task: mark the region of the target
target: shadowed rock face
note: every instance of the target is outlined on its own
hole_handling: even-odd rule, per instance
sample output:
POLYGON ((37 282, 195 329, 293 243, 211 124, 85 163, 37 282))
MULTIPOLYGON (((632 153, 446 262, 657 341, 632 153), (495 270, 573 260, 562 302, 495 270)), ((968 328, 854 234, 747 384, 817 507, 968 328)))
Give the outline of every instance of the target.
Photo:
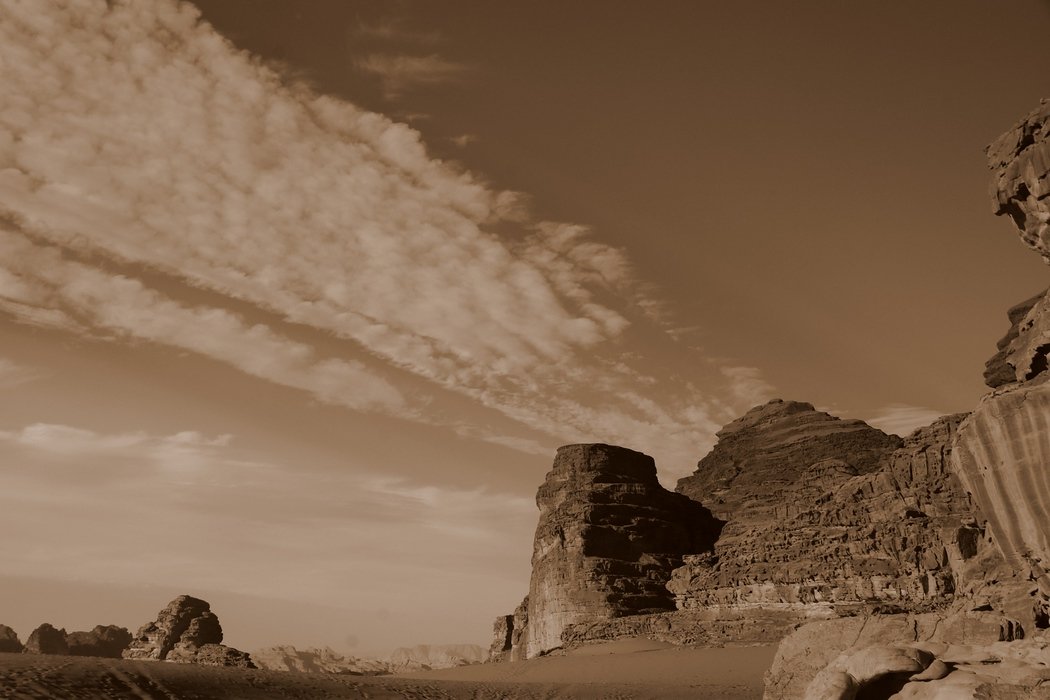
POLYGON ((23 651, 23 646, 18 637, 16 632, 11 628, 5 625, 0 625, 0 652, 7 653, 19 653, 23 651))
POLYGON ((1040 253, 1046 262, 1050 264, 1050 100, 1043 100, 1040 106, 989 146, 987 152, 989 167, 994 171, 992 191, 996 215, 1009 215, 1016 225, 1025 244, 1040 253))
POLYGON ((673 569, 679 566, 684 555, 709 551, 723 525, 706 509, 686 497, 666 491, 658 483, 653 458, 631 450, 602 444, 567 445, 558 450, 553 467, 537 494, 540 516, 534 543, 531 580, 527 611, 526 656, 531 657, 560 646, 562 629, 577 623, 674 609, 673 597, 665 586, 673 569))
POLYGON ((985 363, 985 385, 995 388, 1021 380, 1029 373, 1039 347, 1046 342, 1050 342, 1050 326, 1047 322, 1050 315, 1043 310, 1029 316, 1036 303, 1044 307, 1050 305, 1050 289, 1010 307, 1006 314, 1010 321, 1010 330, 995 344, 1000 350, 985 363))
POLYGON ((23 653, 37 654, 68 655, 65 629, 57 629, 48 623, 44 623, 34 630, 30 635, 23 649, 23 653))
POLYGON ((98 625, 90 631, 82 631, 72 632, 66 635, 66 640, 69 654, 73 656, 85 656, 115 658, 120 658, 132 639, 130 632, 125 628, 113 625, 105 626, 98 625))

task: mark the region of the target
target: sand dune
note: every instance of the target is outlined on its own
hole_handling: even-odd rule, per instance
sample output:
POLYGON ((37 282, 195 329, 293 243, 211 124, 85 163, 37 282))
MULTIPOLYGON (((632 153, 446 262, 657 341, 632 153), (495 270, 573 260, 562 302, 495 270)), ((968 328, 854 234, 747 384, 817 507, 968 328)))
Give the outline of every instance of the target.
POLYGON ((366 677, 204 667, 174 663, 37 655, 0 654, 0 697, 41 700, 108 699, 164 700, 275 699, 411 698, 421 700, 556 699, 560 698, 641 700, 689 697, 704 700, 749 700, 761 697, 763 672, 772 660, 773 647, 749 647, 714 649, 688 649, 640 640, 627 640, 581 648, 571 653, 514 663, 481 665, 388 677, 366 677))

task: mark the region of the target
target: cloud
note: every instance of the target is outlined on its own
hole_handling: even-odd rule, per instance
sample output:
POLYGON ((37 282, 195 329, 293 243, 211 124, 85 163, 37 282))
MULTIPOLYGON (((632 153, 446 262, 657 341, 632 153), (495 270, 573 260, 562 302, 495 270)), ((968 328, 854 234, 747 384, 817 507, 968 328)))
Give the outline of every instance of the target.
POLYGON ((918 428, 927 426, 945 414, 939 411, 923 407, 903 404, 890 404, 879 409, 874 417, 864 420, 869 424, 886 432, 905 437, 918 428))
MULTIPOLYGON (((626 252, 602 242, 586 226, 533 220, 524 195, 492 188, 473 174, 429 156, 416 130, 285 79, 214 32, 190 4, 158 0, 122 4, 80 0, 35 6, 0 0, 0 62, 5 66, 0 125, 0 308, 22 322, 123 341, 149 341, 193 351, 269 381, 303 390, 328 403, 432 422, 410 396, 439 386, 527 425, 529 436, 476 431, 484 439, 535 451, 540 430, 554 441, 600 440, 627 444, 685 470, 710 443, 711 434, 761 385, 757 373, 721 372, 710 360, 691 363, 687 380, 641 352, 671 338, 643 339, 659 301, 635 275, 626 252), (338 340, 338 351, 323 352, 291 327, 338 340), (210 304, 188 303, 187 287, 207 291, 210 304), (168 281, 162 290, 149 282, 160 275, 168 281)), ((365 63, 395 82, 440 81, 463 75, 462 67, 432 56, 416 60, 376 53, 365 63)))
POLYGON ((472 143, 477 142, 479 137, 474 134, 462 134, 450 138, 451 142, 460 148, 464 148, 472 143))
POLYGON ((0 388, 9 388, 39 379, 47 375, 47 373, 36 368, 24 366, 6 358, 0 357, 0 388))
POLYGON ((359 71, 375 76, 380 80, 385 98, 393 100, 398 98, 411 88, 453 84, 461 81, 471 72, 471 67, 465 64, 451 61, 437 54, 423 56, 383 53, 371 53, 354 61, 354 65, 359 71))

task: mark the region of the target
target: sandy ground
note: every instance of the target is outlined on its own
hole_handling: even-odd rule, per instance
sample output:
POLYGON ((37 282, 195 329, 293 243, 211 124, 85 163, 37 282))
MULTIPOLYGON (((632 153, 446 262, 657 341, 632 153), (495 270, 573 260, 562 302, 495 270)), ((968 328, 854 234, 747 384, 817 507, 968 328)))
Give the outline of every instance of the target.
POLYGON ((482 665, 377 678, 199 667, 169 663, 0 653, 0 698, 63 700, 98 698, 153 700, 254 700, 286 698, 309 700, 353 698, 385 699, 390 698, 481 700, 504 698, 613 700, 691 698, 703 700, 752 700, 762 697, 762 674, 772 661, 775 647, 748 647, 705 649, 682 648, 643 640, 625 640, 582 648, 567 654, 514 663, 482 665))

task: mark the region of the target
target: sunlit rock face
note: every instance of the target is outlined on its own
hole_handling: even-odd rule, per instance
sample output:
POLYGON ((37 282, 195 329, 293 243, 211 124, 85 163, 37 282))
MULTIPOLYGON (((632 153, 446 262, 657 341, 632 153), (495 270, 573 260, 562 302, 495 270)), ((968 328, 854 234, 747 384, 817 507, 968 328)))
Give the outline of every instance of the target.
POLYGON ((989 146, 987 150, 989 166, 993 171, 992 195, 996 214, 1009 215, 1019 230, 1023 241, 1042 255, 1045 262, 1050 263, 1050 100, 1043 100, 1040 106, 989 146))
POLYGON ((728 522, 712 554, 686 557, 669 584, 681 609, 740 609, 797 610, 809 616, 840 614, 861 603, 888 602, 909 607, 932 604, 952 594, 988 543, 971 502, 949 469, 950 445, 962 415, 947 416, 901 440, 858 421, 841 420, 799 402, 774 401, 754 409, 719 432, 719 443, 699 464, 696 474, 680 481, 679 490, 702 502, 728 522))
POLYGON ((709 551, 722 526, 706 508, 684 496, 664 490, 658 482, 652 457, 627 449, 600 443, 563 446, 537 495, 540 516, 535 538, 527 613, 528 625, 525 656, 532 657, 562 645, 561 632, 570 625, 623 616, 674 610, 674 596, 665 588, 673 569, 681 565, 683 556, 709 551))
POLYGON ((1019 570, 1030 570, 1044 592, 1050 592, 1050 503, 1050 374, 1044 373, 1030 382, 1006 386, 985 396, 971 416, 960 428, 953 456, 955 468, 967 489, 981 505, 996 542, 1011 565, 1019 570))

